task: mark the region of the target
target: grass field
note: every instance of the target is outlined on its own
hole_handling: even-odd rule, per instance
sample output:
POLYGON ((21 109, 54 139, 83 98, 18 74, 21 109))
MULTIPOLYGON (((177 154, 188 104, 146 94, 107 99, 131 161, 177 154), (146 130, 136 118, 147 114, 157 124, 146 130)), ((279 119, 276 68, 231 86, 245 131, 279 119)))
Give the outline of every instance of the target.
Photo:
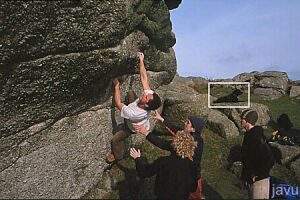
POLYGON ((261 103, 268 106, 272 113, 272 116, 275 121, 281 114, 285 113, 287 114, 294 125, 294 128, 300 129, 300 99, 291 98, 286 95, 278 99, 274 100, 264 100, 259 97, 260 96, 251 95, 251 102, 261 103))

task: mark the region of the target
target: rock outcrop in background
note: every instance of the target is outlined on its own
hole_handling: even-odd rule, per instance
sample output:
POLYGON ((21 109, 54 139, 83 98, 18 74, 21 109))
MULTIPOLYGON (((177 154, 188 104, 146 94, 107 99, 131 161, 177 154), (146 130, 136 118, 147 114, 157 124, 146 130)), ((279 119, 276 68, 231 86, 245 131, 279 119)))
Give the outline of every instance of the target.
POLYGON ((268 71, 264 72, 259 72, 243 73, 238 75, 233 78, 233 81, 250 82, 252 87, 253 87, 253 93, 262 96, 262 98, 271 100, 280 98, 283 95, 287 93, 288 87, 288 80, 289 82, 288 76, 286 72, 268 71))
MULTIPOLYGON (((207 87, 208 80, 200 77, 181 77, 176 75, 170 84, 166 86, 160 87, 161 93, 164 94, 164 107, 162 112, 166 119, 170 120, 178 124, 184 124, 184 123, 188 116, 197 115, 203 117, 207 119, 207 128, 219 135, 225 138, 238 136, 243 130, 240 124, 240 115, 244 109, 238 108, 230 108, 212 109, 208 108, 208 93, 203 94, 198 92, 193 88, 198 85, 202 85, 203 87, 207 87)), ((270 109, 265 105, 257 103, 251 103, 250 107, 258 112, 259 118, 257 125, 262 125, 260 126, 266 127, 270 120, 268 113, 270 109)))
POLYGON ((0 7, 1 14, 0 77, 0 194, 1 198, 80 198, 98 181, 106 165, 105 156, 110 150, 110 140, 112 136, 114 111, 111 107, 112 99, 111 79, 121 76, 122 90, 123 97, 129 89, 134 89, 137 93, 141 92, 138 78, 137 51, 143 51, 146 56, 146 63, 152 86, 154 90, 163 84, 168 84, 173 78, 176 72, 176 61, 174 52, 172 48, 176 41, 171 27, 169 9, 178 7, 180 1, 132 0, 105 0, 101 1, 81 0, 70 1, 36 1, 30 2, 16 1, 2 1, 0 7))
POLYGON ((295 97, 299 97, 300 95, 300 86, 292 85, 290 89, 290 97, 293 97, 291 98, 295 97))

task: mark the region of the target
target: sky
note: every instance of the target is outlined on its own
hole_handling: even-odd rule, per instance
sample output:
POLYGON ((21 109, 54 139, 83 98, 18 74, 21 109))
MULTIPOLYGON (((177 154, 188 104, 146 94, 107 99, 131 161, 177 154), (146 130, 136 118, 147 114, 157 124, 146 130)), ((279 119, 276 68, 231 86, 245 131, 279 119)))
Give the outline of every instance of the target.
POLYGON ((227 78, 231 78, 236 75, 244 72, 259 71, 283 71, 287 72, 290 79, 295 80, 300 80, 300 0, 183 0, 178 8, 170 11, 173 30, 176 36, 175 50, 179 75, 184 76, 199 76, 212 79, 227 78))

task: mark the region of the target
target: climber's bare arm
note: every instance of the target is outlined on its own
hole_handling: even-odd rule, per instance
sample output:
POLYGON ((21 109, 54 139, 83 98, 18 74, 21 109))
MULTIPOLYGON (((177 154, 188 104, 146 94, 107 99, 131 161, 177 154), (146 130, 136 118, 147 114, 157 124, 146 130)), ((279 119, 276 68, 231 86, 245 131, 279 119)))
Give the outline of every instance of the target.
POLYGON ((119 83, 118 79, 114 79, 114 92, 115 104, 118 109, 121 110, 125 104, 123 104, 121 100, 120 89, 119 83))
POLYGON ((144 54, 140 52, 139 53, 139 59, 140 73, 140 77, 142 85, 144 90, 150 90, 150 87, 148 81, 148 77, 147 72, 145 68, 144 61, 144 54))

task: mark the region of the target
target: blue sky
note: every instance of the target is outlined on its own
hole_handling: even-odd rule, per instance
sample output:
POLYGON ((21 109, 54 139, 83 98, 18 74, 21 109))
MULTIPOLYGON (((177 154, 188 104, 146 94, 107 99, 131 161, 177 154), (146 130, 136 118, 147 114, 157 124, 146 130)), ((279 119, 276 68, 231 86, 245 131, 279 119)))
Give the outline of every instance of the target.
POLYGON ((300 80, 300 0, 183 0, 180 6, 176 9, 171 11, 171 18, 175 35, 177 40, 175 47, 178 69, 178 73, 182 76, 200 76, 208 78, 230 78, 242 72, 261 71, 267 71, 274 70, 287 72, 290 79, 296 80, 300 80))

